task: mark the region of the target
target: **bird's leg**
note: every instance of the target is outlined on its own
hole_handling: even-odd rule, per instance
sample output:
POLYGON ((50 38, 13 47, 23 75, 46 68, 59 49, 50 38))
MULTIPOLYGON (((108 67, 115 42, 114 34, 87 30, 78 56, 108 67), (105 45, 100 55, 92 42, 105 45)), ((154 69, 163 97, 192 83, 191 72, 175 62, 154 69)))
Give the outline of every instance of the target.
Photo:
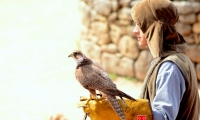
POLYGON ((86 105, 90 102, 89 101, 97 98, 96 95, 96 91, 93 89, 89 89, 90 94, 90 98, 87 100, 86 105))
POLYGON ((102 94, 99 93, 98 95, 98 93, 95 95, 100 96, 101 99, 102 95, 102 94))
POLYGON ((86 105, 87 106, 89 102, 89 101, 93 99, 92 95, 90 93, 90 98, 87 100, 86 105))
POLYGON ((96 90, 92 89, 89 89, 91 100, 93 99, 97 99, 96 90))

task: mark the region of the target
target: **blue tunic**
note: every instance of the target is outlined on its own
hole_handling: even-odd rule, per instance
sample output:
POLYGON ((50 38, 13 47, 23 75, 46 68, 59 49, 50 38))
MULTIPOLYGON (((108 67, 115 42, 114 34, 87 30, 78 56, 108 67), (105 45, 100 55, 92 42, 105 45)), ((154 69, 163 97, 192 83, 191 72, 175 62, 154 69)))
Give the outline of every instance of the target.
POLYGON ((181 72, 177 66, 172 62, 168 61, 167 61, 163 63, 162 64, 159 69, 157 76, 156 83, 156 95, 152 103, 152 107, 154 118, 154 120, 175 120, 179 110, 180 103, 186 89, 185 85, 185 81, 183 76, 181 72))

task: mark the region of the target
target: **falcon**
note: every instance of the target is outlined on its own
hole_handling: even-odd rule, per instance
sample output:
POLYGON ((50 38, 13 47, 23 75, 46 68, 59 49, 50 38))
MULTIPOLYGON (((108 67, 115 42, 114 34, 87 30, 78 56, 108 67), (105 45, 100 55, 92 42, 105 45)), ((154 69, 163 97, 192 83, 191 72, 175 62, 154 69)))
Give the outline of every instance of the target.
POLYGON ((116 97, 117 96, 121 98, 124 102, 123 97, 135 101, 135 99, 127 94, 118 89, 117 88, 115 84, 112 81, 107 73, 101 65, 94 61, 93 61, 85 56, 81 51, 74 51, 67 57, 72 57, 77 63, 76 69, 75 72, 75 76, 78 81, 85 89, 89 90, 90 94, 90 98, 87 102, 86 105, 88 104, 89 100, 93 99, 97 99, 96 89, 97 90, 103 95, 104 99, 105 98, 108 100, 114 110, 119 116, 122 120, 125 120, 125 116, 123 112, 119 102, 116 97))

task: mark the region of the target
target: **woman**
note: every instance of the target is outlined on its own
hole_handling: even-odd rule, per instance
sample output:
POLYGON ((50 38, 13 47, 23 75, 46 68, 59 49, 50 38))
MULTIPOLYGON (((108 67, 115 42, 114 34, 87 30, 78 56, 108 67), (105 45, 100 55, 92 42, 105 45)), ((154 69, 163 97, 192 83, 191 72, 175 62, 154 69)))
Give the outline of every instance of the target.
POLYGON ((186 55, 183 54, 186 47, 186 43, 183 37, 176 30, 174 26, 178 20, 179 16, 176 7, 168 0, 142 0, 133 6, 131 13, 134 21, 136 25, 134 29, 133 33, 137 35, 139 45, 148 47, 154 59, 152 62, 145 79, 144 82, 140 97, 143 99, 147 99, 150 101, 153 113, 154 119, 157 120, 199 120, 200 106, 197 84, 197 79, 193 64, 186 55))

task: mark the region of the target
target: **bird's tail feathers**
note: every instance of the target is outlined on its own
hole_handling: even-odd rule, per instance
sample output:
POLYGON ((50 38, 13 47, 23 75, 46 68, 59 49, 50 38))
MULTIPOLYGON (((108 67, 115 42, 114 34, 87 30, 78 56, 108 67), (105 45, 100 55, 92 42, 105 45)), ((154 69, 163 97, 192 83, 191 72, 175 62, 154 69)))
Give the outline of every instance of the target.
POLYGON ((120 96, 119 94, 120 98, 123 97, 127 98, 131 100, 136 101, 136 99, 125 93, 119 90, 121 94, 120 96))
POLYGON ((122 120, 126 120, 126 119, 121 106, 118 100, 117 100, 115 96, 107 95, 106 96, 106 97, 109 102, 114 110, 119 116, 122 120))

